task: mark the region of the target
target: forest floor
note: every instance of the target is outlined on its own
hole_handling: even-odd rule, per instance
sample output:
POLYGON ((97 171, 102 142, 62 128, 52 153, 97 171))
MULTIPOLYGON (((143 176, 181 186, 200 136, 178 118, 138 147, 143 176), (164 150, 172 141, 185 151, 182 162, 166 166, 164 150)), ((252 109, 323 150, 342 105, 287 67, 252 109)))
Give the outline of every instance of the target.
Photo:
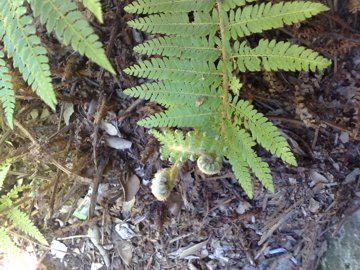
MULTIPOLYGON (((157 201, 151 193, 149 186, 153 173, 169 164, 159 159, 159 144, 136 121, 162 109, 154 103, 125 97, 121 90, 140 84, 141 80, 125 75, 120 71, 144 57, 131 50, 135 45, 150 37, 129 28, 125 23, 133 17, 124 13, 122 8, 128 1, 123 1, 117 6, 105 0, 104 26, 92 21, 106 47, 108 55, 118 73, 115 78, 45 35, 42 38, 49 50, 60 109, 56 113, 45 107, 20 79, 17 83, 19 104, 16 117, 24 129, 2 132, 0 144, 3 150, 23 157, 16 170, 10 172, 16 180, 28 177, 36 180, 39 187, 37 194, 27 198, 27 206, 37 224, 52 245, 52 249, 30 244, 39 256, 37 269, 105 269, 106 264, 112 269, 316 269, 326 250, 328 237, 336 234, 346 217, 360 208, 360 16, 349 11, 348 1, 322 1, 331 7, 331 11, 299 25, 265 33, 266 37, 290 40, 318 51, 333 60, 333 66, 322 73, 259 73, 240 75, 244 83, 243 98, 249 100, 272 120, 289 141, 298 161, 299 167, 288 167, 262 149, 257 149, 261 157, 270 164, 276 190, 273 194, 266 191, 260 183, 254 180, 255 195, 253 201, 247 197, 235 179, 228 163, 218 175, 210 177, 203 174, 190 162, 185 164, 174 191, 166 202, 157 201), (66 255, 60 261, 53 253, 60 248, 66 248, 66 255), (98 192, 87 196, 90 187, 98 192), (83 204, 82 213, 77 207, 79 202, 83 204)), ((29 244, 20 239, 19 243, 29 244)))

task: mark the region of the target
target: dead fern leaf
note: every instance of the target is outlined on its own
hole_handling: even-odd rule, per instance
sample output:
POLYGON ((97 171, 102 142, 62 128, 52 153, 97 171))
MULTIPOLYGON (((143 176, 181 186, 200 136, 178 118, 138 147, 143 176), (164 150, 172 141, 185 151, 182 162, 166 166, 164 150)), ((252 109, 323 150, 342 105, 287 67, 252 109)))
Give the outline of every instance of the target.
POLYGON ((354 13, 356 13, 360 11, 360 0, 349 0, 347 7, 349 11, 349 12, 354 13))

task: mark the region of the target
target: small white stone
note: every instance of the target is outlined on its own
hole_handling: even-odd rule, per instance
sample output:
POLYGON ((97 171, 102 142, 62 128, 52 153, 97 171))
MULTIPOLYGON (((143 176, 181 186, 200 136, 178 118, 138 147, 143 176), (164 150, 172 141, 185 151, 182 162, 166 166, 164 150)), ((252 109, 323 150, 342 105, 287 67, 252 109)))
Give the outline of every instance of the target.
POLYGON ((341 142, 345 144, 345 143, 349 142, 349 133, 347 132, 341 132, 341 134, 339 138, 341 142))
POLYGON ((55 240, 54 239, 51 243, 50 250, 51 248, 51 254, 57 258, 58 258, 62 261, 64 258, 66 254, 68 249, 67 246, 59 241, 55 240))
POLYGON ((289 177, 289 182, 291 185, 295 185, 297 182, 297 180, 295 178, 289 177))

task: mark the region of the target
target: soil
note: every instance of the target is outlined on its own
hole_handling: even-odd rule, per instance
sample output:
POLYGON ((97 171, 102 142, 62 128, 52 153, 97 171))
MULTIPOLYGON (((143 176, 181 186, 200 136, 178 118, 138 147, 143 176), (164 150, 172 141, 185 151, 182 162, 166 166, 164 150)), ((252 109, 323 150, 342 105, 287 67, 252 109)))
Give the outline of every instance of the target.
POLYGON ((136 269, 316 269, 326 250, 327 238, 337 232, 345 219, 359 207, 360 193, 360 174, 355 174, 360 166, 360 23, 359 12, 351 13, 347 1, 323 0, 332 10, 299 25, 265 33, 266 37, 290 40, 316 50, 333 60, 333 66, 322 73, 261 73, 241 75, 244 83, 243 97, 249 100, 273 121, 289 141, 298 161, 298 167, 289 167, 259 147, 257 152, 271 166, 276 192, 270 193, 254 178, 254 199, 250 200, 235 179, 229 164, 225 164, 220 174, 210 177, 202 174, 191 161, 186 163, 170 198, 164 202, 156 201, 150 190, 150 181, 155 171, 170 165, 159 157, 159 145, 137 121, 162 109, 159 105, 142 100, 131 99, 123 95, 122 90, 140 84, 143 80, 125 75, 120 71, 145 57, 133 52, 132 47, 150 37, 129 28, 125 23, 134 16, 125 13, 122 8, 130 1, 125 0, 116 5, 111 1, 104 1, 104 24, 92 23, 105 45, 108 54, 118 74, 114 77, 67 48, 61 47, 55 38, 45 35, 41 37, 48 48, 60 109, 52 113, 26 87, 19 87, 18 95, 21 101, 15 117, 34 139, 33 143, 19 130, 3 132, 1 141, 12 140, 11 152, 25 157, 19 165, 22 176, 37 179, 40 188, 36 196, 28 198, 28 211, 32 212, 37 224, 50 242, 55 238, 67 247, 67 252, 62 261, 53 257, 49 248, 38 246, 39 269, 107 269, 136 269), (91 187, 101 195, 95 206, 96 192, 88 197, 92 214, 85 220, 79 220, 72 215, 91 187))

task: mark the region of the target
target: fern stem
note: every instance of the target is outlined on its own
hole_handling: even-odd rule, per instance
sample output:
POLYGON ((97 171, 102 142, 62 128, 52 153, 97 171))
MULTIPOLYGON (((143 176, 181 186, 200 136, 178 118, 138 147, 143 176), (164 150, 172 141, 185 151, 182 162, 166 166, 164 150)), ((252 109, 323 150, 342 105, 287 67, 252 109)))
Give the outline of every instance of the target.
POLYGON ((229 90, 229 78, 227 68, 225 63, 228 63, 230 58, 227 52, 228 44, 226 44, 225 29, 225 25, 223 17, 222 0, 216 0, 218 12, 219 14, 219 22, 220 36, 222 44, 221 52, 223 65, 222 64, 223 70, 223 80, 222 82, 223 94, 222 98, 223 102, 223 107, 222 118, 224 122, 226 119, 227 109, 229 102, 228 98, 229 90))

